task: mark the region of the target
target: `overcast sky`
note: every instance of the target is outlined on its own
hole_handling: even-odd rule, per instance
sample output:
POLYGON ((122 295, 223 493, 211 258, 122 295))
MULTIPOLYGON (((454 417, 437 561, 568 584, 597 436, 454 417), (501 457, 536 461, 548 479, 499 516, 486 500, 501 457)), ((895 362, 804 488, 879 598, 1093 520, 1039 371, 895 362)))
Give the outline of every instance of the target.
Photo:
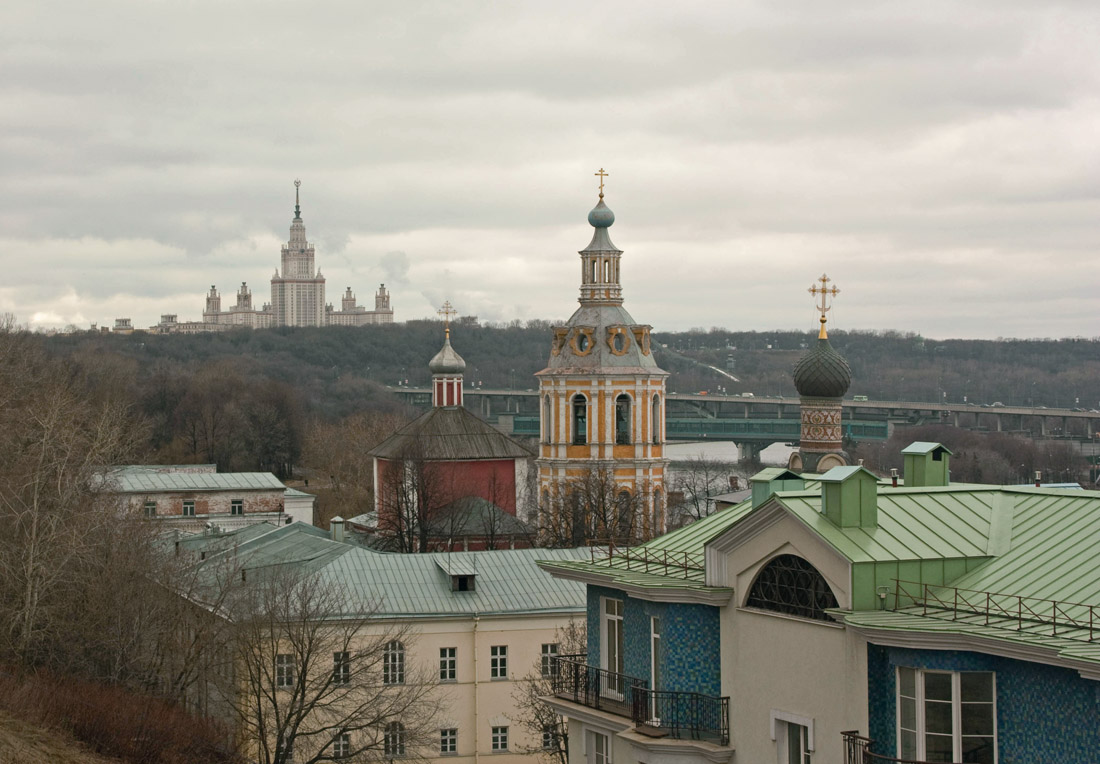
POLYGON ((36 327, 109 323, 122 316, 148 327, 164 312, 199 320, 206 288, 216 283, 227 306, 242 280, 263 303, 292 218, 294 178, 301 178, 303 218, 334 304, 348 285, 369 308, 380 281, 390 289, 397 320, 430 316, 444 300, 484 320, 566 318, 577 305, 579 251, 592 235, 585 216, 597 199, 596 169, 605 168, 628 311, 659 330, 815 328, 810 285, 825 270, 841 288, 831 324, 844 329, 899 329, 936 337, 1100 336, 1100 3, 1088 2, 562 2, 320 2, 9 0, 0 9, 0 310, 36 327))

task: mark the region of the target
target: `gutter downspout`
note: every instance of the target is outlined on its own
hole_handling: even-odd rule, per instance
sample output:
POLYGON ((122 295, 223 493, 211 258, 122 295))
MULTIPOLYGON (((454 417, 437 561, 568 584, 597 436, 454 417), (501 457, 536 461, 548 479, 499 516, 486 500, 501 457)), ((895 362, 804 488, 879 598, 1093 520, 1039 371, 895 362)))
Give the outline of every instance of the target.
POLYGON ((474 687, 473 704, 474 726, 474 741, 475 745, 474 756, 474 763, 479 764, 480 744, 479 733, 480 729, 478 700, 479 696, 478 665, 478 652, 477 639, 479 620, 479 616, 476 612, 474 616, 472 638, 473 636, 473 653, 474 687))

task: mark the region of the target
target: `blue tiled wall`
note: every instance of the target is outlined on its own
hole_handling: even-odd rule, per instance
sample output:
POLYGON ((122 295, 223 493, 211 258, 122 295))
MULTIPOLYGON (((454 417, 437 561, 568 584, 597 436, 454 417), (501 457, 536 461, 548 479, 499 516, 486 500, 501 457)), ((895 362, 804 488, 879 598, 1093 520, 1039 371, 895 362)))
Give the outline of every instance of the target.
POLYGON ((914 650, 869 645, 868 650, 870 736, 877 741, 875 752, 894 755, 896 743, 896 666, 926 669, 964 671, 994 671, 996 675, 999 764, 1028 764, 1032 762, 1057 762, 1061 764, 1094 764, 1100 761, 1100 682, 1081 678, 1075 670, 969 652, 914 650))
POLYGON ((621 591, 589 585, 587 616, 588 663, 598 666, 600 654, 600 606, 601 596, 624 600, 625 674, 649 680, 651 661, 650 629, 652 617, 660 617, 662 653, 659 663, 660 673, 658 682, 661 690, 695 692, 716 696, 721 695, 719 633, 719 609, 708 605, 652 602, 629 597, 621 591))

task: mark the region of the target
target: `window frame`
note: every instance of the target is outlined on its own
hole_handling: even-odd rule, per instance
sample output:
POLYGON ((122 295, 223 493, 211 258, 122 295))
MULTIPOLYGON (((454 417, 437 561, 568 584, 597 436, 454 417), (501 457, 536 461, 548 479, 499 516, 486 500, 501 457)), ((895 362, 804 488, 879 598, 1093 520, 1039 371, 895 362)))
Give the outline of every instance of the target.
POLYGON ((560 652, 560 643, 542 643, 540 653, 540 666, 542 678, 555 678, 558 674, 558 663, 554 659, 558 657, 560 652))
MULTIPOLYGON (((927 700, 925 676, 934 675, 950 675, 951 687, 951 723, 952 761, 961 761, 963 756, 962 746, 964 738, 988 738, 992 740, 993 758, 994 764, 999 762, 997 711, 997 679, 995 671, 963 671, 915 668, 907 666, 895 666, 895 746, 898 757, 902 757, 902 731, 912 732, 914 736, 914 758, 923 759, 927 756, 927 702, 942 703, 939 699, 927 700), (993 734, 987 735, 964 735, 962 730, 963 704, 989 706, 993 734), (962 701, 962 676, 967 675, 985 675, 989 677, 990 701, 962 701), (914 697, 902 696, 902 671, 913 672, 914 697), (911 701, 913 705, 913 729, 903 728, 903 701, 911 701)), ((941 732, 930 734, 943 736, 941 732)))
POLYGON ((614 405, 615 445, 631 445, 633 441, 633 399, 628 393, 621 393, 615 398, 614 405))
POLYGON ((394 721, 387 723, 384 730, 383 747, 384 756, 391 758, 401 758, 407 756, 407 746, 405 726, 399 721, 394 721))
POLYGON ((439 753, 443 756, 453 756, 457 755, 457 728, 440 728, 440 734, 439 753))
POLYGON ((587 396, 577 392, 571 399, 571 433, 570 444, 576 446, 588 445, 588 406, 589 402, 587 396))
POLYGON ((333 670, 332 681, 333 685, 342 686, 346 686, 350 684, 351 678, 351 656, 349 651, 335 651, 333 654, 333 670))
POLYGON ((509 735, 509 726, 491 726, 491 752, 496 753, 509 752, 509 743, 508 739, 509 735))
POLYGON ((243 503, 243 499, 231 499, 230 514, 232 516, 243 516, 244 512, 243 503))
POLYGON ((196 516, 195 505, 195 500, 182 500, 182 505, 181 512, 183 517, 192 517, 196 516))
POLYGON ((275 654, 275 687, 278 689, 285 689, 294 687, 296 682, 296 667, 295 656, 291 653, 275 654))
POLYGON ((143 513, 145 518, 157 517, 157 505, 156 501, 147 500, 143 504, 143 513))
POLYGON ((439 661, 439 682, 457 682, 457 647, 441 647, 439 661))
POLYGON ((338 734, 333 740, 333 759, 339 759, 348 758, 351 754, 350 734, 346 732, 338 734))
POLYGON ((494 645, 490 647, 490 680, 504 680, 508 679, 508 645, 494 645))
POLYGON ((406 652, 404 644, 398 640, 392 640, 385 645, 383 657, 383 685, 405 685, 405 664, 406 652))

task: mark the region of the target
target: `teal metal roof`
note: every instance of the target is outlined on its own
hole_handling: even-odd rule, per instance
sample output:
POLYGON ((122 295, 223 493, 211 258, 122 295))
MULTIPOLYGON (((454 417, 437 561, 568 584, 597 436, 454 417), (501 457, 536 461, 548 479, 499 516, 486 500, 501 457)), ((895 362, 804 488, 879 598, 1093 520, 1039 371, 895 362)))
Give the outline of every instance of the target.
POLYGON ((124 493, 190 492, 245 490, 271 490, 284 491, 286 487, 273 474, 265 472, 239 473, 175 472, 123 472, 112 474, 111 479, 117 482, 117 492, 124 493))
POLYGON ((331 540, 328 532, 300 523, 258 531, 248 528, 237 532, 191 537, 189 550, 211 552, 203 563, 215 571, 218 560, 232 554, 249 574, 288 565, 317 575, 346 591, 353 608, 346 616, 422 617, 577 612, 585 608, 585 587, 581 583, 553 578, 538 567, 537 560, 569 561, 589 556, 588 549, 536 549, 420 554, 390 554, 331 540), (449 570, 476 574, 475 591, 453 592, 449 570))

